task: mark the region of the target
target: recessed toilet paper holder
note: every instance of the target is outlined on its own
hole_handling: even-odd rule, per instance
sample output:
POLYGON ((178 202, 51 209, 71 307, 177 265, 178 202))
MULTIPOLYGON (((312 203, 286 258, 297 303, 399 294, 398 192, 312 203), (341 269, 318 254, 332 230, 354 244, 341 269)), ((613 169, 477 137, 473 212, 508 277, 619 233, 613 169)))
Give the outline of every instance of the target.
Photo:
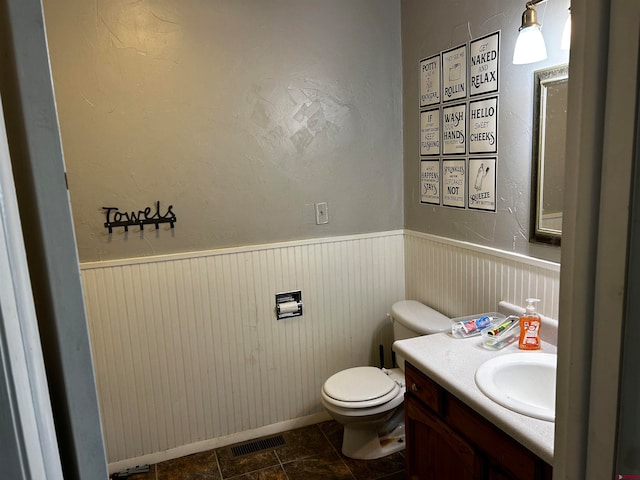
POLYGON ((301 290, 293 291, 288 292, 276 293, 275 298, 276 303, 275 312, 278 320, 291 317, 301 316, 303 311, 303 305, 301 295, 301 290))

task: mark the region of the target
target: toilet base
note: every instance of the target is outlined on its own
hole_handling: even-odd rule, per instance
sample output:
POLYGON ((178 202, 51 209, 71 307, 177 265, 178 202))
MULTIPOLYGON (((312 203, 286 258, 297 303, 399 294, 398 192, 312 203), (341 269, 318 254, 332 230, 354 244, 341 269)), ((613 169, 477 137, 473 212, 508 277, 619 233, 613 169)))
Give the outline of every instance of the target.
POLYGON ((404 423, 402 422, 395 427, 391 432, 381 435, 369 428, 360 428, 360 423, 348 424, 344 426, 344 433, 342 449, 342 453, 349 458, 368 460, 380 458, 404 449, 405 447, 405 438, 404 423))

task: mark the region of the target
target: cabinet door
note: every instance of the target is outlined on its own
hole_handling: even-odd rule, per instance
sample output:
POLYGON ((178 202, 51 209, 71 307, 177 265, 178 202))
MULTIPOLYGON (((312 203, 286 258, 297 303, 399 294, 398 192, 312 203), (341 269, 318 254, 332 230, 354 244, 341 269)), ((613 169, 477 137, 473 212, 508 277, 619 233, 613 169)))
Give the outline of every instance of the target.
POLYGON ((489 466, 489 473, 488 480, 513 480, 513 478, 508 476, 503 472, 495 467, 491 466, 490 468, 489 466))
MULTIPOLYGON (((509 475, 499 467, 495 465, 490 465, 488 471, 488 480, 519 480, 519 477, 509 475)), ((552 468, 544 462, 540 461, 538 470, 535 477, 538 480, 552 480, 552 468)))
POLYGON ((480 457, 475 455, 474 448, 424 406, 408 394, 405 402, 406 454, 407 460, 408 478, 412 480, 477 479, 481 478, 482 464, 480 457))

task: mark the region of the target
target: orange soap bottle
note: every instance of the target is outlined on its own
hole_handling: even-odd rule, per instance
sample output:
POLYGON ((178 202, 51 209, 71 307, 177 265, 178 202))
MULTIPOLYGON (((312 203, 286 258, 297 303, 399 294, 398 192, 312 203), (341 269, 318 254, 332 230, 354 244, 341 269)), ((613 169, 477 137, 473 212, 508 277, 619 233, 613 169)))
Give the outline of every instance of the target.
POLYGON ((529 298, 526 300, 527 304, 525 310, 525 314, 519 318, 520 327, 519 348, 525 350, 535 350, 540 349, 541 342, 540 338, 541 318, 535 311, 534 303, 540 301, 539 299, 529 298))

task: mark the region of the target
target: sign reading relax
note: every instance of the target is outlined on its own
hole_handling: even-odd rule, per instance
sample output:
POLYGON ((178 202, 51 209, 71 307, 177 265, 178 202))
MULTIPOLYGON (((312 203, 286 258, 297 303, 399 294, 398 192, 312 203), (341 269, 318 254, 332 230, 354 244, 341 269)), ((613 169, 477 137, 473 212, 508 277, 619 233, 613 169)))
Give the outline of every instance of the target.
POLYGON ((499 46, 499 41, 500 31, 470 42, 469 87, 469 92, 470 96, 484 94, 498 91, 499 46))

